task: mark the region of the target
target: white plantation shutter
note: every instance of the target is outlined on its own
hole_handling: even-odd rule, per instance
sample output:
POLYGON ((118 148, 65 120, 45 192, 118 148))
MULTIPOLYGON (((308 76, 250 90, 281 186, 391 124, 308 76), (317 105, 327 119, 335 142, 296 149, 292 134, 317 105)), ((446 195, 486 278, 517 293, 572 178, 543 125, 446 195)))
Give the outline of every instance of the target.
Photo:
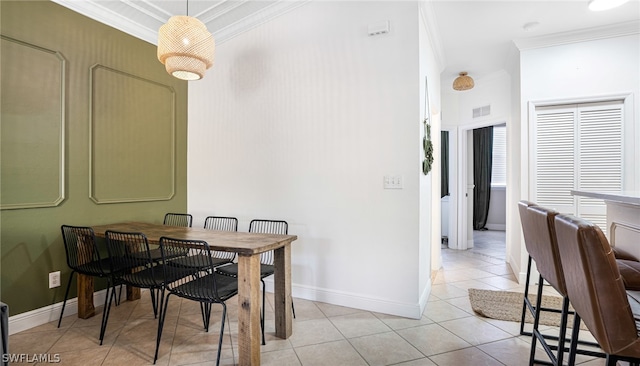
POLYGON ((551 108, 545 107, 537 110, 534 149, 534 201, 540 205, 558 210, 562 212, 574 212, 574 198, 570 194, 570 190, 574 189, 575 166, 574 157, 574 134, 576 118, 575 108, 551 108))
MULTIPOLYGON (((580 128, 578 137, 579 145, 578 157, 579 164, 577 188, 583 190, 605 192, 622 192, 622 107, 621 103, 611 104, 583 106, 578 109, 578 123, 580 128)), ((584 197, 577 197, 577 214, 587 220, 591 221, 599 226, 606 232, 606 206, 603 200, 584 197)))
POLYGON ((622 127, 623 123, 622 102, 608 102, 574 105, 536 108, 533 174, 534 201, 543 206, 553 208, 564 213, 572 213, 596 224, 606 233, 606 204, 601 200, 569 195, 571 190, 575 189, 602 192, 618 192, 622 190, 622 127))
POLYGON ((492 169, 491 186, 506 186, 506 126, 495 126, 493 127, 492 164, 492 169))

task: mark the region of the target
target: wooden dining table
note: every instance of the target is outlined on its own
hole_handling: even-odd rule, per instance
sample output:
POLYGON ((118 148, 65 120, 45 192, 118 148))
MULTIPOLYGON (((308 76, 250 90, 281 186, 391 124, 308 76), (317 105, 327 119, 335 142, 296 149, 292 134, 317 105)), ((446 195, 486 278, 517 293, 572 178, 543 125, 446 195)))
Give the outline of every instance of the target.
MULTIPOLYGON (((96 236, 104 238, 107 230, 130 232, 139 232, 145 234, 150 244, 158 244, 161 237, 192 240, 205 240, 213 250, 237 253, 238 269, 238 335, 239 365, 260 365, 260 342, 261 338, 260 317, 261 298, 260 293, 260 253, 274 250, 274 302, 276 336, 285 339, 291 336, 292 332, 291 267, 291 243, 298 238, 294 235, 284 235, 210 230, 201 228, 180 227, 141 222, 125 222, 92 226, 96 236)), ((95 315, 93 303, 93 277, 78 275, 78 317, 86 318, 95 315)), ((132 300, 140 297, 139 289, 127 289, 127 299, 132 300)))

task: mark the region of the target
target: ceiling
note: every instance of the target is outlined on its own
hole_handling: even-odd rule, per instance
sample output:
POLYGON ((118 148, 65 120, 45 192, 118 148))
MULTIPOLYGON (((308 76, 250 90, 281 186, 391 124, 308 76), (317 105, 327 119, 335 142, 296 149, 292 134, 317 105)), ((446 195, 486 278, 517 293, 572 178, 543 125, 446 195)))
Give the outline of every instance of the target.
MULTIPOLYGON (((573 41, 640 32, 640 0, 632 0, 618 8, 606 11, 594 12, 587 10, 588 0, 549 1, 535 0, 531 1, 515 0, 487 1, 481 0, 429 0, 421 2, 430 32, 435 35, 436 55, 443 65, 442 78, 443 85, 450 83, 460 71, 467 71, 476 81, 506 69, 510 57, 515 54, 516 46, 522 49, 566 43, 573 41), (525 24, 538 23, 528 31, 524 29, 525 24)), ((193 0, 189 1, 179 0, 52 0, 59 4, 151 43, 157 44, 157 30, 173 15, 189 14, 201 20, 213 34, 218 45, 247 30, 255 27, 311 1, 327 1, 323 0, 193 0)))

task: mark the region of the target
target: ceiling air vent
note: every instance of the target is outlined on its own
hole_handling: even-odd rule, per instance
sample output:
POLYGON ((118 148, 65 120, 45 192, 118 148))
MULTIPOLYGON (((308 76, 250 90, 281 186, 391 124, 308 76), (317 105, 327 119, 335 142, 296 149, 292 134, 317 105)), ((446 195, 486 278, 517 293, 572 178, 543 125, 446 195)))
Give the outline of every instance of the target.
POLYGON ((490 113, 490 105, 485 105, 487 106, 484 106, 476 108, 473 109, 473 118, 476 118, 489 115, 490 113))

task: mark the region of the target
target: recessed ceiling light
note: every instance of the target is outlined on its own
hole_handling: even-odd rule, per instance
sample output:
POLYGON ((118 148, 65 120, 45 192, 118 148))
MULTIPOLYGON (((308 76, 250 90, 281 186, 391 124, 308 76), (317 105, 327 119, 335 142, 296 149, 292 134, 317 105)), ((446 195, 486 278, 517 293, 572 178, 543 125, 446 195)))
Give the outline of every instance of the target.
POLYGON ((522 27, 525 32, 528 32, 533 30, 539 26, 540 24, 540 23, 535 21, 533 22, 529 22, 523 25, 523 27, 522 27))
POLYGON ((628 1, 629 0, 590 0, 588 6, 590 10, 595 11, 599 11, 611 9, 622 5, 628 1))

